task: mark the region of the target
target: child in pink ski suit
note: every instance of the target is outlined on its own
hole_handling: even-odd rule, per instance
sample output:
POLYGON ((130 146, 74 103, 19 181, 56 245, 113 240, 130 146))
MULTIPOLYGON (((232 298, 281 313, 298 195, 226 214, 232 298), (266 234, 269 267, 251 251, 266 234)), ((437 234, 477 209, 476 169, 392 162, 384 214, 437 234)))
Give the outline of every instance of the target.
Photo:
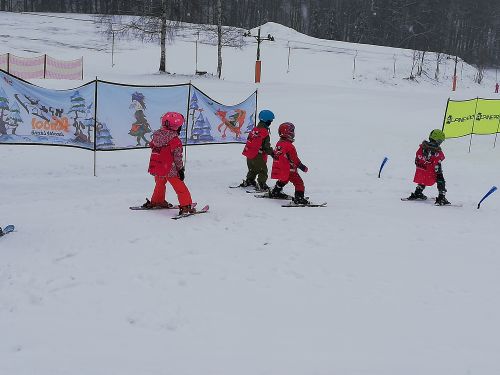
POLYGON ((179 137, 179 132, 184 122, 184 118, 182 114, 175 112, 169 112, 162 115, 161 122, 162 127, 154 132, 149 146, 151 147, 151 154, 148 172, 155 177, 155 186, 151 201, 147 200, 143 207, 147 208, 162 207, 172 207, 172 205, 165 200, 167 181, 171 184, 178 197, 179 203, 179 214, 194 212, 196 211, 192 206, 192 199, 189 190, 184 182, 184 172, 182 143, 179 137))

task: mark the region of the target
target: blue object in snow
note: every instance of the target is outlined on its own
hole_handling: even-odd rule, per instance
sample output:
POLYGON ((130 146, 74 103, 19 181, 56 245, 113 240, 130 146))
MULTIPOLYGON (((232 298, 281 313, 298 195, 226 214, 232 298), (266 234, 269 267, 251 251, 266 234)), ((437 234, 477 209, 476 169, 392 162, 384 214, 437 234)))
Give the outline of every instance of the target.
POLYGON ((384 157, 383 161, 382 162, 379 170, 378 177, 379 178, 381 177, 381 173, 384 167, 388 160, 388 157, 384 157))
POLYGON ((497 187, 495 186, 493 186, 484 196, 480 201, 478 204, 477 209, 479 209, 482 202, 489 196, 497 190, 497 187))

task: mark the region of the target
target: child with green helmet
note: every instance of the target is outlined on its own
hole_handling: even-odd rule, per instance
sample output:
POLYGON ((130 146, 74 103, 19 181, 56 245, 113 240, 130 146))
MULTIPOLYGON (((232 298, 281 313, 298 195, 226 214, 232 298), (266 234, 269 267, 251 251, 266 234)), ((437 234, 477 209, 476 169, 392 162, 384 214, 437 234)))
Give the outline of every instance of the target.
POLYGON ((417 185, 415 192, 408 197, 408 200, 426 200, 427 198, 423 193, 425 187, 437 184, 439 194, 435 202, 436 205, 447 205, 451 203, 445 198, 446 188, 446 183, 443 174, 442 161, 446 158, 440 146, 445 139, 445 135, 443 131, 439 129, 433 129, 429 136, 429 141, 424 140, 417 151, 415 160, 416 170, 414 180, 417 185))

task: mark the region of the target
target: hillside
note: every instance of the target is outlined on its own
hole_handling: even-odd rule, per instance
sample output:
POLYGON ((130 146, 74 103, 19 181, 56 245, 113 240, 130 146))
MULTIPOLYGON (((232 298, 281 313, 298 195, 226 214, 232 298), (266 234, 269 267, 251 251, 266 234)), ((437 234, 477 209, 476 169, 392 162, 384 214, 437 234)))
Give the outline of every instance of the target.
MULTIPOLYGON (((448 140, 443 145, 446 156, 444 167, 449 199, 464 207, 444 207, 399 201, 413 190, 414 158, 417 147, 433 128, 440 128, 451 85, 452 60, 445 60, 439 82, 424 77, 417 82, 407 80, 411 67, 411 51, 314 39, 277 24, 265 24, 261 32, 272 34, 277 41, 262 43, 263 77, 259 88, 259 109, 269 108, 278 115, 271 129, 273 146, 278 139, 276 129, 280 122, 290 121, 296 124, 296 147, 309 172, 303 175, 310 200, 328 202, 328 208, 283 209, 279 202, 254 199, 251 194, 226 187, 240 181, 247 172, 241 144, 187 148, 186 181, 196 202, 210 204, 211 213, 177 221, 170 220, 173 212, 131 212, 128 206, 141 203, 153 192, 153 178, 147 174, 149 150, 97 153, 97 177, 93 176, 93 152, 78 149, 35 146, 0 146, 2 163, 0 225, 15 224, 17 231, 0 239, 0 374, 33 375, 150 375, 155 374, 390 375, 497 374, 500 370, 498 359, 500 316, 500 258, 496 233, 500 202, 494 195, 477 211, 476 203, 491 186, 500 184, 499 149, 493 149, 494 136, 474 137, 468 154, 469 139, 448 140), (383 156, 390 157, 382 178, 376 176, 383 156), (358 51, 356 74, 353 80, 353 52, 358 51), (290 70, 287 74, 288 45, 292 45, 290 70), (398 71, 393 78, 394 55, 398 71)), ((193 82, 217 100, 228 104, 237 103, 254 91, 253 74, 256 46, 250 42, 241 49, 224 48, 223 80, 194 76, 195 45, 188 31, 168 45, 168 74, 158 74, 159 46, 135 41, 117 41, 115 67, 111 67, 110 44, 99 35, 89 15, 72 15, 79 20, 32 14, 0 13, 2 52, 27 56, 46 53, 63 60, 84 56, 85 80, 100 78, 124 83, 161 84, 193 82)), ((493 97, 494 73, 489 71, 482 86, 473 83, 474 68, 465 65, 455 97, 493 97)), ((199 48, 199 70, 216 71, 216 47, 203 43, 199 48)), ((52 88, 75 87, 83 82, 36 80, 36 84, 52 88)), ((430 56, 426 71, 432 78, 434 62, 430 56)), ((435 186, 426 191, 431 198, 436 194, 435 186)), ((168 199, 175 202, 170 188, 168 199)))

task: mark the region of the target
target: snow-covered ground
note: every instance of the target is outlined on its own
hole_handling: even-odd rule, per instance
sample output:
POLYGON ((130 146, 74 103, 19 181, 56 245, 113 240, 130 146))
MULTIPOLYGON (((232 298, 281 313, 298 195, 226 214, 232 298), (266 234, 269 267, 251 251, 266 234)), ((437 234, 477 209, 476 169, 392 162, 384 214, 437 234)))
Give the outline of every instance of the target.
MULTIPOLYGON (((133 212, 127 209, 151 194, 154 179, 147 174, 148 150, 97 153, 97 177, 93 177, 93 153, 84 150, 37 146, 1 146, 0 225, 15 224, 18 231, 0 239, 0 374, 33 375, 135 375, 140 374, 341 375, 491 375, 500 373, 500 260, 498 230, 499 199, 494 194, 478 211, 474 205, 491 186, 500 183, 499 150, 493 148, 494 136, 475 136, 468 154, 469 138, 450 140, 443 145, 447 157, 444 167, 450 201, 463 203, 463 208, 438 208, 426 203, 402 203, 399 198, 413 190, 414 152, 432 128, 440 128, 450 90, 453 61, 447 59, 439 83, 427 77, 418 83, 404 79, 410 73, 411 51, 314 39, 277 24, 265 24, 261 32, 273 34, 277 41, 262 43, 263 77, 259 89, 259 107, 272 109, 277 115, 271 141, 277 142, 276 125, 287 120, 296 123, 296 148, 310 172, 304 175, 307 195, 317 202, 328 201, 327 209, 282 209, 278 201, 261 200, 226 186, 240 181, 247 171, 240 144, 187 148, 187 182, 197 203, 210 203, 211 213, 178 221, 170 220, 173 211, 133 212), (383 156, 390 157, 382 178, 376 176, 383 156), (292 46, 290 72, 287 68, 288 45, 292 46), (356 72, 353 80, 353 57, 357 50, 356 72)), ((176 75, 157 74, 159 46, 118 40, 114 67, 111 67, 110 44, 97 33, 89 15, 68 15, 64 18, 0 13, 0 53, 10 52, 22 56, 45 53, 62 60, 84 56, 86 81, 95 78, 139 84, 193 82, 212 97, 227 104, 239 102, 254 90, 253 73, 256 44, 224 50, 224 80, 195 76, 193 33, 186 32, 167 48, 168 70, 176 75)), ((493 97, 495 73, 489 71, 482 86, 473 83, 474 68, 459 64, 459 89, 452 97, 493 97)), ((216 47, 204 44, 199 49, 199 70, 216 71, 216 47)), ((41 86, 57 88, 74 87, 82 82, 34 81, 41 86)), ((426 72, 433 78, 435 61, 430 53, 426 72)))

